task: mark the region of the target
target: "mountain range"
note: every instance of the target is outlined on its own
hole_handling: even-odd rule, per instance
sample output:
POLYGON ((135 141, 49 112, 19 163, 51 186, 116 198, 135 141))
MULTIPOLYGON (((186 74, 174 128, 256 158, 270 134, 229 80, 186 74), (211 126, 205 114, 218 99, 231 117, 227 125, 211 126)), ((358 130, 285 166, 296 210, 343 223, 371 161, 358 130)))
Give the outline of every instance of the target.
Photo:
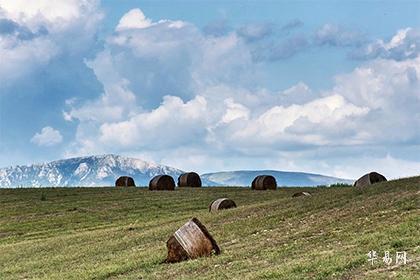
MULTIPOLYGON (((176 182, 178 176, 185 172, 179 169, 138 159, 125 157, 117 155, 110 154, 106 155, 81 157, 59 160, 46 163, 23 166, 18 165, 13 167, 0 168, 0 187, 51 187, 58 186, 65 187, 88 186, 113 186, 117 177, 123 175, 127 175, 133 177, 137 186, 147 186, 151 178, 160 174, 166 174, 172 176, 176 182)), ((353 183, 349 180, 315 174, 298 172, 290 172, 270 170, 265 170, 257 171, 251 170, 249 171, 240 171, 220 172, 201 174, 202 181, 204 186, 249 186, 253 178, 258 175, 264 174, 273 175, 280 186, 305 186, 328 185, 335 183, 353 183)))

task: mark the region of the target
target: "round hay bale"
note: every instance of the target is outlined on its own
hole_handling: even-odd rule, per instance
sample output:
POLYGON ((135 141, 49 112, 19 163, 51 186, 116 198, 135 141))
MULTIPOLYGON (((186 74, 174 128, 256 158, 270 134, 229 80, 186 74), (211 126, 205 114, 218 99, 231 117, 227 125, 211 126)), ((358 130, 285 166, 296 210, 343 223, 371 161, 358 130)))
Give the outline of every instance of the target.
POLYGON ((256 190, 265 190, 269 189, 274 190, 277 188, 277 184, 276 180, 273 176, 269 175, 260 175, 256 177, 255 177, 251 185, 251 189, 256 190))
POLYGON ((364 175, 357 180, 354 184, 355 187, 364 187, 380 182, 387 181, 387 179, 382 175, 376 172, 371 172, 369 173, 364 175))
POLYGON ((232 200, 227 198, 220 198, 218 199, 213 201, 209 206, 209 212, 216 211, 224 209, 235 208, 237 207, 236 203, 232 200))
POLYGON ((255 189, 255 185, 257 180, 259 177, 260 176, 256 176, 253 180, 251 184, 251 189, 255 189))
POLYGON ((174 190, 175 188, 175 183, 172 177, 168 175, 159 175, 152 178, 152 179, 149 183, 149 190, 174 190))
POLYGON ((307 196, 311 196, 311 194, 307 192, 299 192, 295 193, 291 196, 294 197, 307 196))
POLYGON ((187 173, 181 174, 178 179, 178 186, 181 187, 201 187, 202 185, 201 179, 199 175, 197 173, 193 172, 189 172, 187 173))
POLYGON ((116 180, 115 185, 117 187, 135 187, 135 183, 133 178, 128 176, 121 176, 116 180))
POLYGON ((220 249, 216 242, 205 227, 197 218, 193 218, 181 227, 171 236, 167 242, 168 256, 167 254, 166 262, 178 262, 189 259, 193 259, 206 256, 210 256, 213 252, 217 255, 220 254, 220 249))

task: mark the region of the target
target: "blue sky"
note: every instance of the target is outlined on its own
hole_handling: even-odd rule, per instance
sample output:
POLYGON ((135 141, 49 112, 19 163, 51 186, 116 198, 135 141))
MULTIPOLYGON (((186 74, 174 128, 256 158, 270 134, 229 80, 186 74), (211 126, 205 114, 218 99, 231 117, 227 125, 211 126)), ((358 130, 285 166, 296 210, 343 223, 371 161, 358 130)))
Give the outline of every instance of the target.
POLYGON ((53 3, 46 1, 0 0, 0 166, 26 164, 82 155, 114 153, 146 159, 187 170, 208 171, 243 169, 271 169, 305 171, 352 178, 369 171, 376 170, 391 178, 418 174, 420 169, 420 58, 420 1, 281 1, 114 1, 66 0, 53 3))

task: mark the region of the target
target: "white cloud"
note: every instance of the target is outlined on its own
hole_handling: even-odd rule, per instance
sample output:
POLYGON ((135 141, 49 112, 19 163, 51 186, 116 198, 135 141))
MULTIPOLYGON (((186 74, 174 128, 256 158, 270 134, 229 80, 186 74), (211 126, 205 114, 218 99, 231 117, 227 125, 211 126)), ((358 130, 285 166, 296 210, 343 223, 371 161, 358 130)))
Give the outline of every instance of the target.
POLYGON ((97 24, 102 18, 102 14, 98 8, 97 0, 74 0, 52 1, 43 0, 39 1, 7 0, 0 0, 0 24, 7 24, 15 30, 0 34, 0 55, 2 59, 0 66, 0 84, 11 84, 15 79, 29 74, 47 64, 53 59, 62 54, 74 55, 90 48, 95 37, 97 24), (72 37, 72 43, 68 44, 68 37, 72 37))
MULTIPOLYGON (((345 100, 342 96, 336 95, 332 95, 317 99, 301 105, 295 104, 286 107, 282 106, 274 106, 261 114, 246 122, 240 127, 233 130, 228 129, 230 133, 224 134, 231 145, 242 146, 242 149, 248 149, 253 146, 266 146, 268 149, 276 147, 282 147, 288 149, 286 147, 310 144, 311 145, 321 145, 330 144, 338 139, 330 138, 332 135, 325 134, 324 131, 333 129, 338 123, 342 124, 346 122, 350 122, 367 114, 370 110, 365 107, 358 107, 345 100)), ((340 143, 344 144, 355 138, 349 139, 342 139, 340 143)))
POLYGON ((112 123, 105 123, 101 125, 99 140, 107 145, 112 145, 146 147, 152 146, 156 148, 162 147, 167 148, 195 142, 204 137, 206 132, 205 123, 207 108, 207 103, 205 97, 197 96, 192 100, 185 103, 178 97, 172 96, 165 96, 161 106, 151 111, 138 114, 125 121, 112 123))
POLYGON ((60 131, 57 130, 49 126, 45 126, 39 133, 37 133, 31 138, 31 142, 36 144, 40 146, 53 146, 62 142, 63 138, 60 132, 60 131))
POLYGON ((397 105, 401 111, 403 108, 399 106, 402 101, 408 105, 412 102, 418 102, 419 94, 418 92, 419 86, 416 81, 416 77, 420 70, 420 58, 410 60, 405 61, 383 60, 376 60, 368 63, 361 67, 356 68, 353 72, 346 74, 340 75, 336 77, 336 85, 332 91, 345 97, 355 104, 368 106, 375 109, 381 108, 384 109, 397 105))
POLYGON ((61 35, 75 29, 75 27, 79 28, 77 32, 80 38, 72 38, 78 40, 87 36, 91 36, 92 30, 96 28, 97 23, 103 16, 100 10, 98 1, 94 0, 68 0, 54 1, 42 0, 36 1, 14 0, 0 0, 0 7, 3 12, 3 17, 7 18, 21 25, 26 27, 33 32, 37 32, 41 29, 45 29, 49 34, 61 35))
POLYGON ((95 61, 91 61, 87 62, 87 66, 92 68, 97 78, 103 82, 104 92, 98 99, 86 102, 86 103, 78 107, 75 100, 70 100, 65 104, 71 109, 63 112, 64 120, 71 121, 76 119, 82 121, 95 121, 99 122, 112 121, 117 121, 123 118, 124 113, 128 113, 132 110, 135 110, 135 106, 136 96, 129 88, 130 83, 127 79, 120 77, 119 73, 113 68, 113 62, 109 52, 105 52, 99 53, 95 61))
POLYGON ((0 70, 0 82, 7 83, 31 71, 36 67, 46 64, 53 57, 58 53, 58 47, 52 42, 45 38, 38 38, 28 41, 19 41, 14 38, 9 38, 0 35, 0 55, 1 59, 0 70))
POLYGON ((187 24, 184 22, 179 20, 175 21, 164 19, 160 20, 157 22, 152 22, 152 20, 147 18, 140 9, 136 8, 131 10, 124 15, 120 20, 118 26, 117 24, 116 31, 124 32, 124 30, 137 29, 143 29, 158 25, 165 24, 169 28, 179 29, 184 27, 187 24))
POLYGON ((161 149, 168 149, 181 147, 184 145, 193 146, 197 144, 202 145, 207 132, 206 123, 209 113, 206 98, 197 95, 194 99, 184 103, 179 97, 173 96, 165 96, 160 106, 152 110, 133 113, 127 118, 121 121, 103 121, 97 122, 83 121, 79 124, 75 147, 68 151, 68 155, 78 155, 86 153, 102 153, 103 151, 116 150, 119 152, 130 151, 141 149, 147 149, 144 151, 158 151, 161 149))
POLYGON ((140 28, 138 29, 150 27, 152 25, 152 21, 150 19, 146 18, 142 11, 140 9, 136 8, 131 10, 124 15, 120 20, 118 26, 117 24, 116 30, 119 31, 126 29, 135 28, 140 28))
POLYGON ((222 118, 221 122, 225 123, 229 123, 235 120, 241 119, 244 121, 248 120, 250 112, 248 108, 247 108, 241 104, 237 103, 235 103, 233 99, 230 98, 225 100, 225 104, 227 108, 225 113, 222 118))
MULTIPOLYGON (((260 73, 259 64, 253 60, 252 48, 235 32, 214 36, 204 34, 192 24, 169 20, 151 21, 139 10, 132 10, 121 19, 116 32, 107 39, 103 50, 87 63, 103 86, 104 91, 101 96, 85 101, 71 100, 62 116, 69 121, 77 121, 77 131, 75 139, 67 153, 76 154, 105 152, 130 153, 142 153, 155 160, 185 168, 191 164, 199 168, 223 166, 227 168, 251 162, 256 163, 260 168, 273 166, 273 158, 285 157, 277 167, 285 166, 289 169, 302 167, 306 171, 320 171, 333 175, 354 176, 356 172, 336 163, 341 169, 334 169, 330 153, 336 146, 351 151, 357 147, 361 149, 360 154, 342 155, 342 162, 354 165, 353 157, 376 159, 381 157, 364 155, 373 145, 387 149, 388 145, 394 145, 418 143, 420 135, 413 127, 420 127, 420 118, 418 111, 420 104, 418 76, 420 63, 419 58, 409 58, 403 61, 377 59, 361 65, 349 73, 336 76, 334 87, 324 91, 313 90, 303 81, 287 89, 274 92, 253 83, 260 73), (311 159, 311 154, 322 148, 326 149, 319 155, 326 159, 324 163, 317 165, 317 160, 311 159), (230 163, 224 162, 225 158, 232 159, 230 163), (310 162, 313 170, 304 163, 310 162)), ((354 39, 352 33, 333 40, 327 36, 323 37, 328 44, 347 45, 354 39)), ((391 45, 395 47, 400 44, 396 38, 391 45)), ((298 39, 297 45, 305 47, 307 43, 300 44, 298 39)), ((288 56, 287 51, 279 54, 288 56)), ((400 41, 405 37, 400 34, 400 41)))
POLYGON ((399 61, 407 59, 413 59, 419 56, 420 50, 420 29, 416 28, 405 28, 397 31, 397 32, 388 42, 382 39, 378 39, 362 46, 351 53, 352 57, 360 59, 367 59, 380 58, 393 59, 399 61))
POLYGON ((407 39, 408 33, 412 31, 412 29, 410 28, 406 28, 398 31, 392 38, 389 43, 384 44, 385 49, 388 50, 398 47, 404 44, 405 40, 407 39))
MULTIPOLYGON (((222 31, 203 33, 193 24, 182 21, 164 19, 153 21, 146 17, 140 9, 134 9, 125 14, 100 50, 94 49, 98 24, 102 16, 98 1, 78 0, 48 1, 0 0, 0 87, 34 71, 43 72, 45 66, 56 63, 55 67, 66 71, 67 82, 74 83, 75 76, 67 77, 69 60, 59 58, 65 56, 73 61, 85 62, 86 70, 97 78, 103 92, 76 92, 78 98, 65 97, 56 103, 66 105, 61 114, 68 126, 77 127, 74 141, 67 147, 66 155, 114 152, 141 156, 185 169, 210 170, 249 168, 271 168, 317 172, 353 178, 374 169, 390 177, 418 173, 418 162, 400 155, 403 146, 406 154, 418 154, 420 134, 420 89, 419 79, 420 67, 418 30, 411 28, 401 29, 390 39, 367 42, 363 34, 332 25, 325 25, 317 31, 314 42, 321 46, 359 47, 359 58, 371 58, 352 71, 335 77, 334 86, 324 91, 313 90, 304 80, 286 89, 270 90, 261 85, 266 60, 286 59, 314 44, 303 35, 294 35, 277 42, 262 40, 271 34, 273 26, 267 25, 249 25, 237 31, 221 26, 222 31)), ((53 146, 64 141, 60 131, 48 126, 33 136, 31 142, 41 146, 53 146)), ((295 21, 283 27, 283 32, 301 26, 301 22, 295 21)), ((77 71, 77 79, 86 74, 77 71)), ((279 75, 278 79, 288 79, 279 75)))

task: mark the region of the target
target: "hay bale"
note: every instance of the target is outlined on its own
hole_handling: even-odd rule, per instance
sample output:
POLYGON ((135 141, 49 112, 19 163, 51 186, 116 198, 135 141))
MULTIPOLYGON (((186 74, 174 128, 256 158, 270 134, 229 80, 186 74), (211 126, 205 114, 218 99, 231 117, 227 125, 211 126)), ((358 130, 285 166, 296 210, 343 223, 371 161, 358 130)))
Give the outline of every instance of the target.
POLYGON ((372 172, 367 174, 366 174, 359 178, 354 184, 355 187, 364 187, 380 182, 387 181, 387 179, 382 175, 376 172, 372 172))
POLYGON ((117 187, 135 187, 135 183, 133 178, 128 176, 121 176, 116 180, 115 185, 117 187))
POLYGON ((224 209, 235 208, 237 207, 236 203, 232 200, 227 198, 220 198, 218 199, 213 201, 209 206, 209 212, 216 211, 224 209))
POLYGON ((172 177, 168 175, 160 175, 156 176, 150 180, 149 185, 149 190, 174 190, 175 188, 175 183, 172 177))
POLYGON ((311 196, 311 194, 307 192, 299 192, 295 193, 291 196, 294 197, 307 196, 311 196))
POLYGON ((178 179, 178 186, 181 187, 201 187, 202 185, 201 179, 199 175, 197 173, 193 172, 189 172, 187 173, 181 174, 178 179))
POLYGON ((181 227, 171 236, 167 242, 168 255, 165 261, 170 263, 183 261, 189 259, 193 259, 206 256, 210 256, 213 252, 217 255, 220 254, 220 250, 216 242, 205 227, 197 218, 193 218, 181 227))
POLYGON ((269 189, 274 190, 277 188, 277 184, 276 180, 273 176, 269 175, 260 175, 256 177, 255 177, 253 181, 252 180, 251 188, 254 190, 265 190, 269 189))
POLYGON ((260 176, 256 176, 253 180, 251 184, 251 189, 255 189, 255 185, 257 180, 259 177, 260 176))

